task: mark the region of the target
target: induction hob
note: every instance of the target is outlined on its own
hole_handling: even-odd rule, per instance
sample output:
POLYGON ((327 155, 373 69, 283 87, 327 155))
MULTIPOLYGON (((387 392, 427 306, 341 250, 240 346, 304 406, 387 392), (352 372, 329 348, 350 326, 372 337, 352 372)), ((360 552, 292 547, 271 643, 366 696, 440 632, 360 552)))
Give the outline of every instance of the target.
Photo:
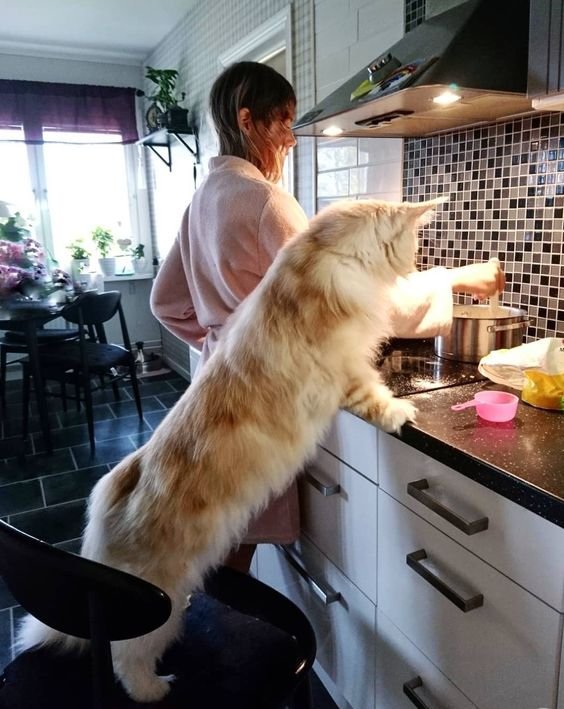
POLYGON ((411 340, 393 339, 388 342, 383 349, 380 357, 375 364, 381 373, 385 382, 396 396, 401 396, 454 386, 486 380, 479 372, 477 364, 458 362, 441 358, 433 352, 433 339, 423 339, 411 340))

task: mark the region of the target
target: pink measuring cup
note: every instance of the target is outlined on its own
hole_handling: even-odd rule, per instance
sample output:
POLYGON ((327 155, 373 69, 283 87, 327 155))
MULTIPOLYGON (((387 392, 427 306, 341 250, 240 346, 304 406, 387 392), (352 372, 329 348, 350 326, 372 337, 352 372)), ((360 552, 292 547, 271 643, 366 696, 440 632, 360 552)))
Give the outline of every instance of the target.
POLYGON ((451 406, 452 411, 459 411, 471 407, 475 407, 478 415, 485 420, 496 422, 503 422, 512 420, 515 416, 519 400, 517 396, 509 393, 498 391, 483 391, 475 394, 473 399, 463 403, 451 406))

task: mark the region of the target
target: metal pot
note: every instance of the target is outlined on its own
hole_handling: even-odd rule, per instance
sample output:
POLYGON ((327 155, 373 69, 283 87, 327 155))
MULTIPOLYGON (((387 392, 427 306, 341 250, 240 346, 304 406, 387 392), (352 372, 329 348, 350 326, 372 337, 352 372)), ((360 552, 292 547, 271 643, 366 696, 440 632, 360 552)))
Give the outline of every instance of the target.
POLYGON ((492 350, 510 348, 521 345, 530 321, 526 311, 518 308, 499 306, 493 308, 489 305, 455 305, 454 309, 452 329, 448 335, 435 337, 434 346, 435 353, 441 357, 457 361, 477 363, 492 350))

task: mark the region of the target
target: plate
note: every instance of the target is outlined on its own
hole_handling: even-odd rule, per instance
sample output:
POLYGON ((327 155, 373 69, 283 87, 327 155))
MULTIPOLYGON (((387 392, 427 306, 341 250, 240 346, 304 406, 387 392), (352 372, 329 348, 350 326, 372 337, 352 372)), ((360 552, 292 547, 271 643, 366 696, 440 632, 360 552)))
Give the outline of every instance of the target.
POLYGON ((157 105, 154 102, 149 108, 146 113, 145 117, 147 126, 151 132, 159 128, 158 119, 160 112, 157 105))

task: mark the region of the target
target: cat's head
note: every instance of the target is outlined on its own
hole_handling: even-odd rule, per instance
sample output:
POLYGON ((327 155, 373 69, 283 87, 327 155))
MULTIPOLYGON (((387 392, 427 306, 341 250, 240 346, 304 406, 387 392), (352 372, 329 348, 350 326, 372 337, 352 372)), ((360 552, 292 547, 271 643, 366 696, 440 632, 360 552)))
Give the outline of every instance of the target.
POLYGON ((418 233, 419 227, 430 221, 437 206, 445 202, 448 198, 444 197, 424 202, 392 202, 377 200, 346 200, 334 203, 318 214, 316 220, 319 228, 314 230, 325 248, 345 258, 352 258, 360 262, 368 269, 377 271, 380 276, 392 278, 406 275, 414 270, 418 248, 418 233))

